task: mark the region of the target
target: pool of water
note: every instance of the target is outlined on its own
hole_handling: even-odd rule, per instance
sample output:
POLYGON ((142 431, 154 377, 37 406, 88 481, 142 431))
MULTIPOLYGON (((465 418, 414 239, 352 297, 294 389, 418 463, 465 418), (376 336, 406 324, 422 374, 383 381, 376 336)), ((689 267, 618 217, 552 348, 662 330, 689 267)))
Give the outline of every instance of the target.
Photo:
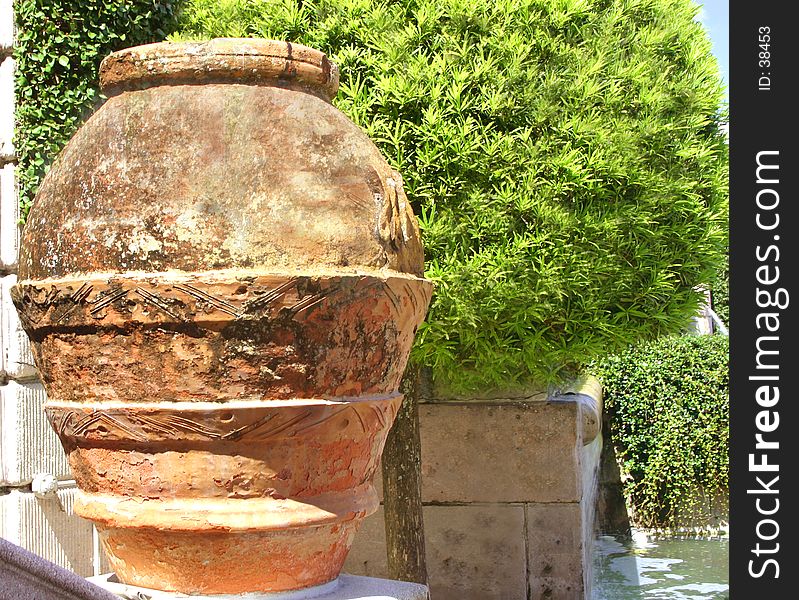
POLYGON ((707 599, 720 600, 729 598, 728 538, 706 539, 682 538, 653 539, 636 532, 631 539, 612 536, 602 536, 596 541, 594 559, 594 583, 592 600, 688 600, 707 599))

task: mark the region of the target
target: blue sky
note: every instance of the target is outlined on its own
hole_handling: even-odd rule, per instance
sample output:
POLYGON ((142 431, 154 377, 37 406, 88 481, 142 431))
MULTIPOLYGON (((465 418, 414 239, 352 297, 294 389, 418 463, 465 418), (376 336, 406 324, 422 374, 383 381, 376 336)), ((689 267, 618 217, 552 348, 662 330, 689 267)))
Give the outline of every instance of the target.
POLYGON ((729 86, 729 0, 694 0, 702 7, 697 18, 706 28, 713 44, 713 52, 718 61, 722 77, 725 84, 729 86))

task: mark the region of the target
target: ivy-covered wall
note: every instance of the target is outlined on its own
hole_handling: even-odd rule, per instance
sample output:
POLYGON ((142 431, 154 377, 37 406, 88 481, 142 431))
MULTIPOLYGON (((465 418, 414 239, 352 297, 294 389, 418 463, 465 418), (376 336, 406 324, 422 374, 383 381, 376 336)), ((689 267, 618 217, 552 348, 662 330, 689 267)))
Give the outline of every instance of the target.
POLYGON ((623 352, 605 357, 591 367, 604 386, 604 403, 611 422, 610 441, 615 447, 620 464, 625 491, 636 525, 648 528, 679 528, 686 515, 710 519, 708 499, 727 496, 729 484, 729 337, 717 335, 672 337, 633 346, 623 352))
POLYGON ((16 0, 14 4, 17 33, 14 55, 16 63, 16 119, 15 146, 18 159, 18 177, 23 218, 26 214, 41 180, 53 159, 82 123, 103 101, 97 85, 99 63, 110 52, 126 47, 164 39, 174 22, 173 15, 176 5, 175 0, 16 0))

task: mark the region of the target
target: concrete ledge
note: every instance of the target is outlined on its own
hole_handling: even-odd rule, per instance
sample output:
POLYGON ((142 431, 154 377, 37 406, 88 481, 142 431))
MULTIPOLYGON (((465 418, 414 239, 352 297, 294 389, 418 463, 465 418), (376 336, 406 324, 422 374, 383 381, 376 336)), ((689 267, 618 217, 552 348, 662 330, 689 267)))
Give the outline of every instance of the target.
POLYGON ((190 595, 153 590, 120 583, 112 573, 88 579, 94 584, 111 592, 124 599, 149 600, 175 600, 185 598, 206 598, 210 600, 429 600, 429 592, 427 587, 419 584, 343 574, 336 580, 327 584, 294 592, 272 593, 254 593, 230 595, 190 595))

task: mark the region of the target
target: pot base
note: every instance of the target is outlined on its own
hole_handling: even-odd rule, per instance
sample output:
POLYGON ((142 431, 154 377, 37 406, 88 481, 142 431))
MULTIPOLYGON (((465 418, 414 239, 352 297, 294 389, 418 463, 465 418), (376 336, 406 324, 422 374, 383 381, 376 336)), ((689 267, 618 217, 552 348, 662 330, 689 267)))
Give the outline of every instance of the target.
POLYGON ((280 592, 322 585, 334 580, 339 574, 361 519, 354 519, 348 522, 280 531, 225 532, 185 532, 97 527, 100 537, 109 559, 120 580, 135 586, 193 594, 241 594, 247 592, 280 592))
POLYGON ((95 522, 110 561, 121 581, 133 585, 186 593, 226 594, 296 590, 329 582, 338 575, 362 518, 376 511, 379 501, 371 483, 386 436, 402 397, 398 394, 355 401, 306 400, 233 402, 219 405, 158 405, 50 403, 46 409, 68 449, 71 465, 82 489, 75 501, 74 513, 95 522), (142 442, 146 430, 151 439, 142 442))

